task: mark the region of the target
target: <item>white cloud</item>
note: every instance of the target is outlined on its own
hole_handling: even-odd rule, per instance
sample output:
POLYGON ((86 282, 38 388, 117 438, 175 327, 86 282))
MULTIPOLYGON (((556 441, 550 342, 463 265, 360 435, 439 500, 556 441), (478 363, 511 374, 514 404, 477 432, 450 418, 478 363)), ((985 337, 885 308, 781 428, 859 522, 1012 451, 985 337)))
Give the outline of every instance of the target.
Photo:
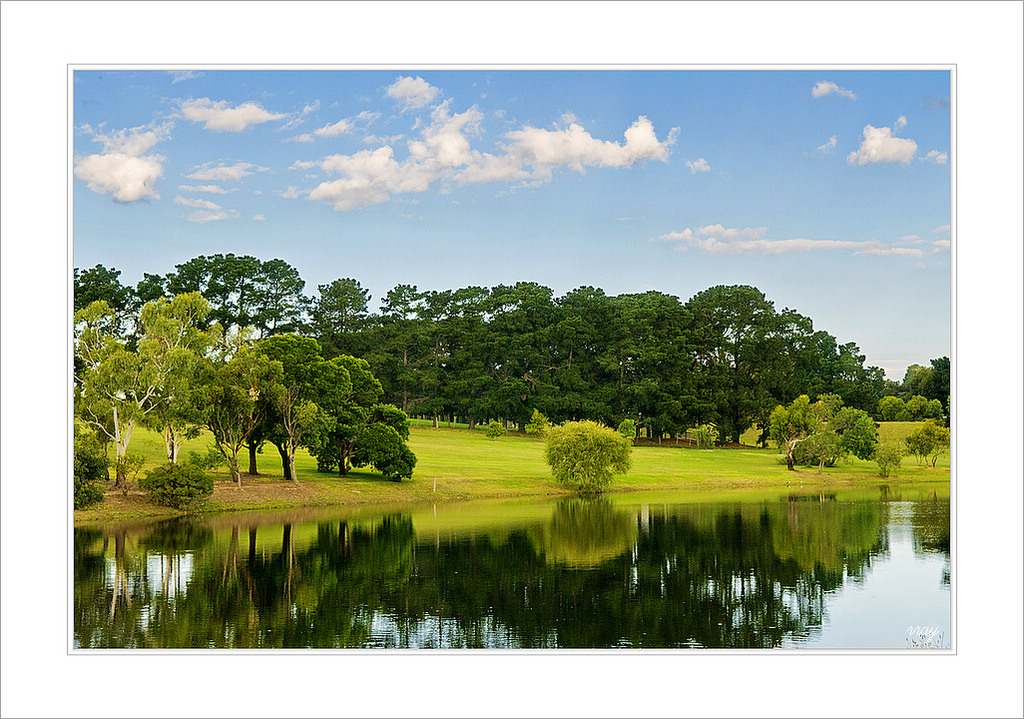
POLYGON ((291 186, 284 191, 279 191, 278 193, 280 197, 287 199, 297 199, 303 194, 297 187, 291 186))
POLYGON ((206 130, 240 132, 253 125, 284 118, 285 114, 269 112, 258 104, 248 101, 232 108, 226 101, 215 102, 207 98, 181 101, 181 109, 185 118, 194 122, 202 122, 206 130))
POLYGON ((215 211, 205 210, 199 210, 186 216, 187 221, 203 224, 207 222, 224 220, 229 219, 235 219, 239 217, 239 212, 232 210, 227 211, 219 210, 215 211))
POLYGON ((837 136, 833 135, 827 142, 817 147, 817 151, 821 153, 829 153, 836 147, 837 143, 837 136))
POLYGON ((919 236, 915 234, 911 234, 909 235, 904 235, 899 238, 900 241, 910 241, 917 242, 921 240, 919 236))
POLYGON ((189 179, 207 181, 240 181, 247 176, 253 174, 252 170, 263 171, 269 169, 244 162, 239 162, 232 165, 226 165, 222 164, 212 167, 207 164, 196 170, 191 174, 185 176, 189 179))
POLYGON ((312 103, 304 107, 302 111, 303 114, 307 114, 318 111, 321 105, 319 98, 312 103))
POLYGON ((179 185, 178 189, 182 191, 203 192, 214 194, 225 194, 236 191, 234 189, 226 190, 217 185, 195 185, 191 186, 187 185, 179 185))
POLYGON ((286 143, 291 142, 311 143, 314 142, 314 138, 312 134, 308 133, 305 133, 300 135, 289 138, 282 141, 286 143))
POLYGON ((354 126, 351 120, 347 119, 343 119, 333 124, 329 124, 314 131, 314 134, 320 137, 333 137, 341 135, 351 131, 354 126))
POLYGON ((115 201, 127 203, 149 198, 158 199, 159 195, 155 188, 156 181, 163 176, 163 155, 144 155, 157 143, 169 137, 171 125, 167 123, 158 126, 154 125, 123 129, 105 135, 86 125, 80 129, 93 136, 93 141, 102 143, 103 153, 74 157, 74 175, 85 181, 89 189, 99 194, 110 194, 115 201))
POLYGON ((931 231, 932 234, 948 233, 951 229, 951 225, 947 224, 947 225, 940 226, 933 229, 931 231))
POLYGON ((897 255, 921 255, 921 249, 888 247, 875 240, 863 241, 821 240, 802 238, 776 240, 766 238, 768 227, 726 228, 719 223, 698 228, 689 228, 659 236, 656 240, 678 243, 677 250, 692 248, 711 254, 739 254, 743 253, 782 254, 820 250, 855 250, 854 254, 897 255))
POLYGON ((198 78, 203 76, 204 72, 186 71, 171 71, 168 73, 172 75, 172 85, 186 80, 198 78))
POLYGON ((696 174, 698 172, 706 172, 711 170, 710 166, 702 156, 696 162, 686 161, 685 165, 690 169, 692 174, 696 174))
POLYGON ((504 135, 508 142, 502 146, 503 154, 483 153, 472 149, 470 139, 479 133, 483 115, 475 106, 461 113, 452 113, 450 100, 433 108, 428 123, 422 123, 418 138, 407 140, 408 158, 398 161, 393 146, 387 145, 349 155, 331 155, 317 163, 295 162, 293 168, 319 167, 337 178, 321 184, 310 192, 309 198, 328 202, 341 212, 387 201, 393 194, 423 192, 438 180, 449 180, 464 184, 489 181, 548 180, 556 167, 567 166, 581 173, 586 166, 625 167, 646 159, 667 159, 669 146, 674 142, 678 129, 673 129, 664 141, 659 141, 649 120, 643 115, 625 131, 623 143, 597 140, 574 121, 562 129, 548 130, 526 127, 504 135))
POLYGON ((220 210, 221 206, 207 200, 191 198, 186 198, 179 195, 175 197, 174 203, 189 207, 211 210, 220 210))
POLYGON ((894 124, 894 131, 900 130, 907 126, 907 121, 906 116, 902 115, 897 118, 894 124))
POLYGON ((948 158, 947 153, 940 152, 935 150, 931 150, 920 160, 925 161, 932 161, 938 164, 943 165, 947 164, 948 158))
POLYGON ((255 214, 252 219, 255 221, 266 221, 266 217, 264 215, 260 214, 255 214))
POLYGON ((949 252, 951 248, 951 241, 946 239, 941 240, 936 240, 933 244, 933 253, 949 252))
POLYGON ((431 103, 439 93, 439 89, 431 85, 418 76, 414 78, 401 76, 393 84, 387 87, 385 94, 401 104, 403 110, 422 108, 431 103))
POLYGON ((917 150, 917 144, 912 140, 892 136, 891 128, 876 128, 868 124, 863 131, 864 139, 857 151, 849 153, 847 160, 852 165, 863 165, 872 163, 895 162, 906 164, 910 162, 917 150))
POLYGON ((815 98, 823 97, 833 93, 855 100, 856 96, 852 91, 842 88, 830 81, 818 81, 812 89, 812 96, 815 98))

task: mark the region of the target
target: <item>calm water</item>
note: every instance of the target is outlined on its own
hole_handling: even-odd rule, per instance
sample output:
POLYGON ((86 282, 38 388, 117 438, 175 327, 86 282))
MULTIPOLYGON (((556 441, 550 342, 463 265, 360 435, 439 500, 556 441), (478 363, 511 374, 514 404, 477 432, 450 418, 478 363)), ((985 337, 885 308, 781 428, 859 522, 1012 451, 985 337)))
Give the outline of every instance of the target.
POLYGON ((234 515, 74 530, 74 645, 83 648, 343 648, 366 647, 403 648, 909 648, 910 627, 926 628, 932 645, 950 646, 950 501, 922 490, 894 492, 881 488, 872 495, 784 495, 752 502, 686 503, 684 496, 471 503, 326 513, 234 515))

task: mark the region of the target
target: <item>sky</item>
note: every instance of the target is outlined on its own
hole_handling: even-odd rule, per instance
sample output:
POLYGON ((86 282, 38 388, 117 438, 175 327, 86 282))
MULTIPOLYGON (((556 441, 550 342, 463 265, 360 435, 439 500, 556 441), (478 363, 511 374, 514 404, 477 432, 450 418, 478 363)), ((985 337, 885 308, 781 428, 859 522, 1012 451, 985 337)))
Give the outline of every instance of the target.
POLYGON ((892 379, 901 379, 907 366, 950 354, 951 158, 950 69, 870 70, 671 69, 667 70, 214 70, 191 67, 184 70, 76 69, 73 82, 73 242, 75 267, 114 266, 131 285, 146 272, 163 274, 198 254, 231 253, 283 259, 297 268, 311 296, 321 284, 352 276, 371 293, 371 308, 396 284, 412 284, 425 291, 538 281, 559 296, 586 284, 613 295, 655 290, 686 299, 718 284, 753 284, 781 309, 796 309, 843 342, 852 341, 892 379))

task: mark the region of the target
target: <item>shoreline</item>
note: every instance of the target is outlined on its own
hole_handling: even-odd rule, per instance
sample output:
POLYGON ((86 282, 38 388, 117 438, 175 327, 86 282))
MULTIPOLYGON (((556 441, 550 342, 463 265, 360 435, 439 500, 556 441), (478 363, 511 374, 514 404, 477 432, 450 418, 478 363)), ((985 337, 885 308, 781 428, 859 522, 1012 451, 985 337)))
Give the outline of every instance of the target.
MULTIPOLYGON (((229 478, 216 478, 213 496, 197 511, 189 512, 152 504, 139 489, 132 489, 125 495, 111 487, 106 490, 104 502, 89 509, 73 511, 73 527, 188 516, 209 516, 245 512, 264 512, 336 507, 340 508, 398 504, 437 503, 449 504, 475 500, 516 499, 572 496, 578 494, 547 479, 539 481, 535 487, 512 486, 505 488, 486 487, 474 492, 461 485, 457 490, 435 490, 422 481, 391 482, 379 479, 368 481, 364 476, 341 478, 324 474, 295 484, 280 477, 244 475, 241 489, 229 478)), ((740 480, 733 478, 688 479, 670 483, 625 478, 613 483, 602 495, 612 497, 644 492, 664 492, 706 498, 710 496, 721 498, 759 492, 774 493, 781 491, 821 491, 837 489, 872 489, 886 485, 896 488, 906 486, 939 485, 949 490, 951 477, 949 469, 939 468, 933 477, 869 477, 854 473, 818 474, 816 470, 796 470, 781 478, 740 480)))

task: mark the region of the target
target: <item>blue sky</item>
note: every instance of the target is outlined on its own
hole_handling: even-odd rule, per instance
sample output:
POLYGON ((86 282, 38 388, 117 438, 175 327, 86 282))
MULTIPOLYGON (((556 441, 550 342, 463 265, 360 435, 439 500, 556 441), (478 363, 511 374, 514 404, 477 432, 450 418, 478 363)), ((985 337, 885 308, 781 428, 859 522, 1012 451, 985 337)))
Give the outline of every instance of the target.
POLYGON ((950 354, 951 92, 949 70, 401 70, 210 70, 192 67, 186 70, 75 70, 73 89, 73 234, 75 267, 115 266, 132 285, 146 272, 163 274, 196 255, 225 252, 283 259, 298 268, 311 295, 318 284, 354 276, 377 300, 399 282, 427 290, 536 280, 561 295, 581 285, 599 286, 611 295, 655 289, 683 299, 716 284, 754 284, 781 308, 795 308, 843 342, 856 341, 871 363, 900 380, 907 365, 950 354))

